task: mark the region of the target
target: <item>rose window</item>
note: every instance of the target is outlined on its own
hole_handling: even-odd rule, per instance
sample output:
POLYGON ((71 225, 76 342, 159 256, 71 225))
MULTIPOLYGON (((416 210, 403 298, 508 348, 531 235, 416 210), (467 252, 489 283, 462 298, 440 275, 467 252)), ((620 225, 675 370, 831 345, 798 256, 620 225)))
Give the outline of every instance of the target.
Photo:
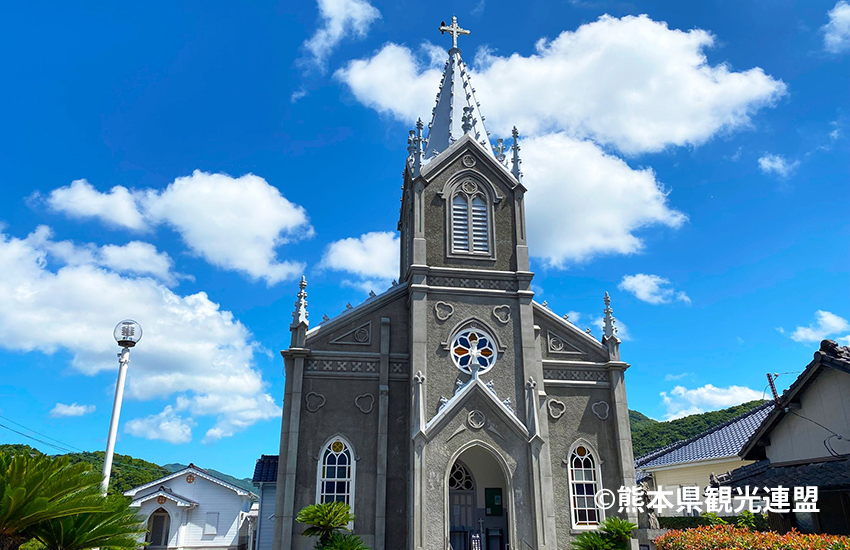
POLYGON ((497 358, 497 352, 492 337, 478 329, 467 329, 457 334, 452 342, 451 351, 452 358, 456 366, 465 373, 470 374, 477 370, 479 374, 486 372, 491 369, 497 358))

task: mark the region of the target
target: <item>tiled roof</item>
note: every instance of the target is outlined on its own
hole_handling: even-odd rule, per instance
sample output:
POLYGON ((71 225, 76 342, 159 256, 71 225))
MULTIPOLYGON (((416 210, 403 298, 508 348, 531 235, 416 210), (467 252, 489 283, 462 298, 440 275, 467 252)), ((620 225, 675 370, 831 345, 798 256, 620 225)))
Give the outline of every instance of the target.
POLYGON ((729 478, 721 481, 721 485, 734 487, 774 487, 781 486, 785 487, 816 486, 824 488, 850 487, 850 458, 789 466, 773 467, 767 459, 739 468, 731 472, 729 478))
POLYGON ((277 480, 278 465, 279 459, 278 455, 262 455, 256 462, 252 482, 256 484, 262 482, 276 482, 277 480))
POLYGON ((758 407, 689 439, 674 443, 664 448, 654 451, 636 459, 635 464, 636 469, 641 470, 687 463, 732 457, 736 457, 748 440, 758 429, 764 420, 773 409, 773 402, 766 402, 758 407))

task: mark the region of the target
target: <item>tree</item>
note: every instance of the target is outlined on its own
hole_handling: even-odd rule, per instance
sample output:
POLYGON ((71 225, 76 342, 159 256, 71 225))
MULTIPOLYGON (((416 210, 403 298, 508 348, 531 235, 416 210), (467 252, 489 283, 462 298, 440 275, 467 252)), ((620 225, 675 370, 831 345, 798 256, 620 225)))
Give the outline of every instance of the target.
POLYGON ((36 525, 31 532, 49 550, 83 550, 99 547, 114 549, 132 549, 138 546, 138 536, 146 532, 147 528, 145 524, 141 523, 136 511, 129 507, 128 501, 121 497, 110 497, 104 500, 101 511, 80 514, 47 520, 36 525))
POLYGON ((33 537, 33 528, 44 521, 102 510, 103 498, 100 494, 101 476, 84 464, 72 465, 64 458, 52 459, 43 455, 18 454, 14 456, 0 453, 0 550, 17 550, 20 545, 33 537))
POLYGON ((334 534, 341 534, 349 531, 348 525, 355 520, 355 516, 351 513, 349 505, 342 502, 335 501, 333 502, 311 505, 304 508, 298 513, 296 520, 309 526, 302 534, 309 537, 318 537, 317 548, 325 548, 331 541, 334 534))

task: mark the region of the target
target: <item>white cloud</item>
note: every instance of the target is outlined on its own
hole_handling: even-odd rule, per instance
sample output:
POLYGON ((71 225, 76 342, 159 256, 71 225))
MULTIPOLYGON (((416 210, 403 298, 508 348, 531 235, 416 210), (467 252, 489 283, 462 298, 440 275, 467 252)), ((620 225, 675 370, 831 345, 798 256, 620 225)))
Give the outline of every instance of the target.
POLYGON ((850 49, 850 4, 843 0, 841 0, 828 12, 829 22, 821 29, 824 33, 824 46, 825 50, 831 53, 840 53, 846 50, 850 49))
POLYGON ((86 179, 72 181, 70 186, 62 187, 51 191, 46 200, 47 204, 54 210, 75 218, 98 218, 109 224, 135 230, 146 230, 146 223, 135 199, 128 189, 122 186, 115 186, 107 193, 98 192, 86 179))
POLYGON ((653 274, 637 274, 635 275, 626 275, 619 284, 618 288, 632 293, 638 299, 654 305, 669 303, 675 300, 688 304, 692 303, 690 297, 683 291, 677 291, 672 288, 670 280, 653 274))
POLYGON ((326 248, 318 267, 347 272, 359 276, 359 281, 344 281, 343 284, 367 291, 372 290, 380 292, 390 284, 391 279, 398 277, 399 269, 399 236, 393 232, 370 232, 355 238, 348 238, 332 242, 326 248))
POLYGON ((786 178, 793 174, 799 166, 799 161, 790 162, 781 155, 771 154, 765 154, 758 159, 758 164, 761 171, 766 174, 774 174, 781 178, 786 178))
POLYGON ((762 398, 762 393, 747 387, 733 385, 726 388, 716 387, 710 384, 694 389, 688 389, 683 386, 677 386, 670 392, 661 392, 662 401, 668 410, 664 420, 671 420, 712 410, 726 408, 762 398))
POLYGON ((213 265, 242 272, 254 279, 263 279, 270 285, 295 277, 304 271, 304 264, 290 261, 277 261, 276 248, 292 239, 312 235, 306 212, 303 208, 287 200, 278 189, 259 176, 249 174, 236 178, 223 174, 212 174, 195 170, 191 176, 178 178, 163 191, 148 190, 144 200, 147 212, 152 219, 169 225, 179 232, 187 245, 213 265))
POLYGON ((333 50, 344 38, 351 37, 364 38, 372 23, 381 17, 380 12, 366 0, 318 0, 318 4, 321 26, 314 35, 304 42, 304 46, 311 56, 311 62, 317 67, 323 70, 328 56, 333 50))
MULTIPOLYGON (((806 327, 798 326, 790 336, 794 341, 808 343, 817 343, 829 337, 839 335, 842 333, 850 332, 850 322, 843 318, 831 312, 818 309, 815 313, 815 323, 806 327)), ((840 336, 847 339, 850 335, 840 336)))
MULTIPOLYGON (((24 239, 14 238, 0 231, 0 304, 0 347, 10 350, 51 354, 61 350, 71 353, 71 367, 85 375, 114 371, 116 358, 112 332, 115 323, 126 317, 134 317, 144 328, 144 338, 133 352, 132 367, 127 380, 127 398, 132 399, 166 399, 176 396, 191 400, 226 398, 232 400, 233 409, 217 414, 215 426, 226 435, 250 423, 252 418, 273 418, 279 415, 279 406, 272 407, 261 374, 254 364, 255 343, 246 327, 202 292, 189 295, 176 294, 152 278, 126 276, 91 263, 68 263, 53 269, 47 259, 53 256, 48 228, 40 228, 24 239), (239 402, 247 409, 238 410, 239 402)), ((145 419, 134 425, 150 426, 153 421, 145 419)), ((200 410, 194 416, 211 413, 200 410)))
POLYGON ((80 405, 75 402, 70 405, 59 403, 58 402, 50 412, 50 416, 55 418, 64 417, 77 417, 94 412, 96 407, 93 405, 80 405))
POLYGON ((552 266, 563 267, 568 261, 581 262, 602 254, 631 254, 643 250, 644 242, 634 233, 645 227, 658 224, 677 229, 687 220, 685 215, 669 207, 667 194, 651 169, 634 170, 621 159, 607 154, 592 142, 577 140, 561 133, 522 140, 523 164, 526 182, 533 182, 533 191, 526 194, 527 222, 531 250, 552 266))
MULTIPOLYGON (((221 268, 242 272, 254 280, 262 279, 269 285, 294 278, 305 270, 304 263, 277 259, 277 248, 293 240, 310 237, 314 234, 305 209, 287 200, 278 189, 259 176, 248 174, 236 178, 223 174, 214 174, 195 170, 191 176, 177 178, 164 190, 147 189, 130 192, 122 187, 116 187, 108 194, 100 193, 84 180, 74 181, 70 187, 57 189, 50 193, 48 200, 51 207, 74 217, 98 218, 108 223, 117 224, 126 219, 135 221, 123 225, 130 228, 142 228, 165 224, 175 229, 189 248, 210 263, 221 268), (115 209, 126 213, 118 216, 115 209), (128 213, 138 214, 138 220, 128 213)), ((166 255, 152 256, 152 248, 144 243, 134 242, 121 249, 104 247, 102 259, 104 264, 124 262, 123 272, 134 266, 137 272, 160 276, 172 262, 166 255)))
POLYGON ((175 444, 189 443, 192 439, 192 428, 197 424, 190 418, 184 419, 175 413, 171 406, 166 406, 161 413, 131 420, 125 424, 125 432, 131 435, 151 440, 160 440, 175 444))
POLYGON ((666 374, 664 380, 667 381, 675 381, 680 380, 686 377, 691 373, 687 373, 671 374, 666 374))
MULTIPOLYGON (((710 66, 703 51, 715 44, 711 33, 698 29, 679 31, 645 16, 616 18, 607 15, 572 32, 566 30, 553 40, 540 39, 533 55, 496 56, 491 53, 475 57, 480 69, 473 75, 479 97, 484 99, 488 129, 507 136, 513 124, 529 135, 566 131, 573 137, 588 138, 630 154, 661 150, 668 146, 699 145, 720 132, 749 126, 753 112, 772 104, 785 93, 786 84, 765 74, 761 68, 735 72, 725 64, 710 66)), ((409 122, 430 112, 439 80, 436 69, 417 62, 409 48, 389 43, 371 58, 353 61, 335 74, 363 104, 409 122)))
MULTIPOLYGON (((631 254, 641 251, 645 245, 636 232, 651 225, 679 228, 688 218, 668 204, 667 193, 650 168, 634 169, 596 144, 611 145, 628 154, 660 150, 670 146, 697 145, 720 133, 749 126, 752 114, 785 95, 785 84, 765 74, 760 68, 734 72, 724 64, 709 66, 703 51, 714 43, 711 34, 703 30, 677 31, 643 16, 618 19, 606 16, 550 41, 539 41, 535 55, 499 57, 485 47, 478 51, 474 80, 491 131, 506 136, 515 123, 523 132, 522 153, 525 182, 535 191, 526 195, 531 249, 552 266, 561 267, 605 254, 631 254)), ((390 43, 368 58, 351 61, 335 73, 361 104, 409 123, 431 112, 442 70, 434 64, 433 48, 425 47, 425 55, 415 55, 410 48, 390 43)))
POLYGON ((167 253, 158 251, 153 245, 139 241, 132 241, 124 245, 107 245, 100 247, 90 244, 78 245, 71 241, 52 241, 53 233, 49 227, 41 225, 27 239, 32 246, 46 253, 51 257, 65 265, 74 266, 88 265, 107 268, 119 273, 154 277, 169 285, 175 284, 177 278, 186 278, 186 275, 172 273, 173 262, 167 253))

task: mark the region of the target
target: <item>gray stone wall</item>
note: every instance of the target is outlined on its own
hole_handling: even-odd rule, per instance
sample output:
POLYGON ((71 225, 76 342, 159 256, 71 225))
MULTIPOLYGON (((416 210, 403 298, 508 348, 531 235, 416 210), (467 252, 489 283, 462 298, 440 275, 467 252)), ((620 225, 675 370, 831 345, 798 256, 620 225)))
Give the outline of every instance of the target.
POLYGON ((547 399, 556 399, 566 406, 563 415, 556 419, 549 413, 543 420, 549 422, 549 432, 556 515, 557 534, 560 548, 569 548, 569 542, 576 533, 572 531, 568 468, 566 462, 573 444, 580 439, 586 441, 596 452, 596 460, 600 463, 603 488, 612 490, 616 494, 622 483, 617 447, 613 413, 610 409, 606 420, 599 419, 591 408, 593 404, 603 401, 610 405, 610 388, 597 388, 591 389, 546 386, 547 399))
POLYGON ((481 160, 477 150, 470 148, 459 152, 455 159, 444 169, 435 175, 425 188, 423 200, 424 204, 425 232, 428 240, 427 251, 427 261, 429 266, 439 266, 462 267, 486 270, 516 271, 516 243, 515 214, 512 187, 506 184, 504 176, 489 169, 486 161, 481 160), (464 166, 461 159, 468 152, 480 158, 474 168, 482 177, 496 186, 500 195, 504 197, 499 203, 494 205, 494 236, 496 255, 496 261, 453 258, 446 258, 446 220, 447 204, 445 199, 439 195, 445 185, 457 172, 470 169, 464 166))
POLYGON ((493 380, 495 390, 501 401, 510 397, 512 407, 522 422, 525 417, 523 402, 524 383, 522 363, 522 345, 517 310, 519 301, 515 298, 480 295, 453 295, 431 292, 428 298, 428 347, 431 352, 428 363, 426 420, 436 416, 441 396, 451 398, 454 394, 458 378, 465 383, 471 378, 455 366, 448 351, 444 350, 442 343, 451 337, 452 330, 458 323, 473 317, 486 323, 487 330, 497 336, 506 349, 499 352, 496 363, 490 371, 481 375, 482 382, 493 380), (494 316, 493 309, 498 306, 507 306, 511 308, 511 320, 504 325, 494 316), (435 309, 438 302, 450 303, 454 311, 448 319, 440 320, 435 309))

